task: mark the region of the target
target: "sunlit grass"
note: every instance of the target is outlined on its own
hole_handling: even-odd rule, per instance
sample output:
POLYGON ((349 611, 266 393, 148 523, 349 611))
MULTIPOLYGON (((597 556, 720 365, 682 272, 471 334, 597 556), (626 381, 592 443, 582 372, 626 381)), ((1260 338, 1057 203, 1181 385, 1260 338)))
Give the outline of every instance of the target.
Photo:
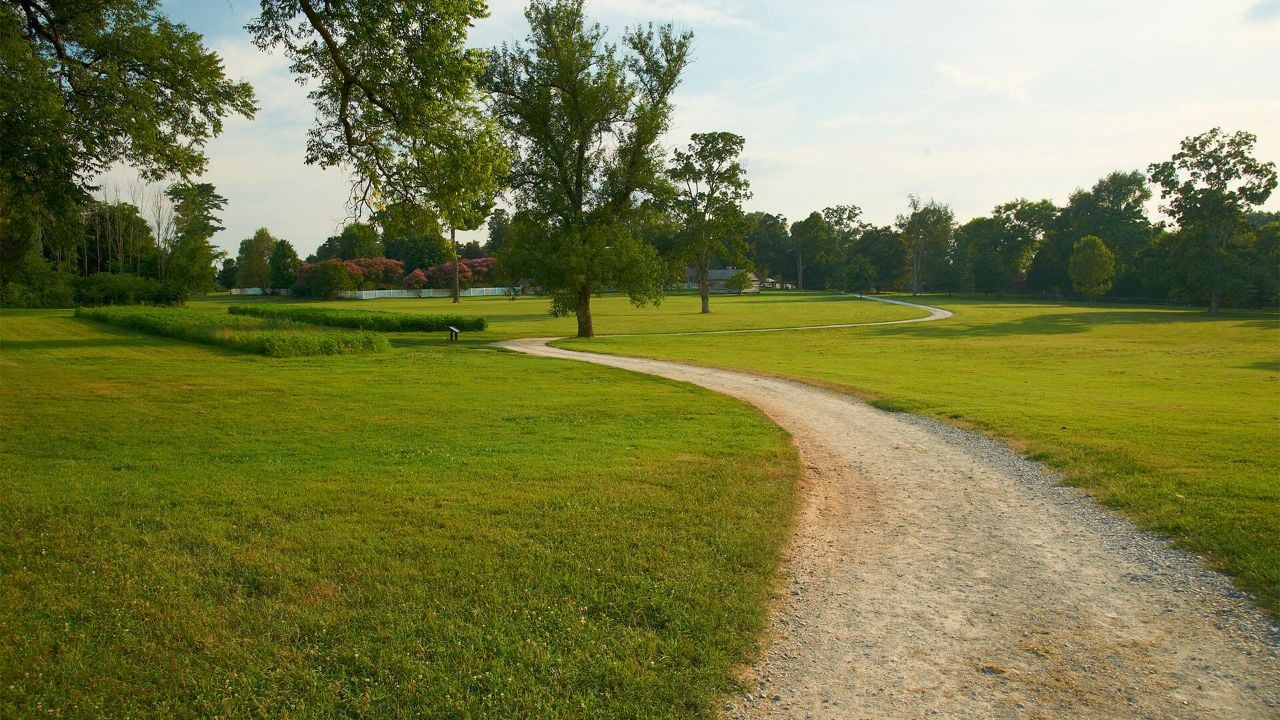
POLYGON ((972 425, 1002 437, 1057 468, 1077 484, 1156 531, 1171 536, 1239 578, 1274 613, 1280 605, 1280 317, 1258 313, 1227 314, 1217 319, 1192 310, 967 300, 933 296, 921 300, 956 311, 956 318, 933 323, 788 333, 783 343, 774 336, 748 335, 612 338, 564 342, 572 348, 657 357, 778 374, 840 386, 890 409, 931 415, 972 425))
POLYGON ((784 433, 743 404, 684 385, 601 368, 420 339, 378 356, 272 359, 152 337, 74 319, 66 312, 0 312, 0 711, 0 717, 491 717, 495 718, 710 717, 732 684, 732 670, 758 648, 780 546, 786 535, 797 461, 784 433))
MULTIPOLYGON (((625 297, 613 294, 592 300, 594 323, 596 334, 649 333, 671 333, 716 330, 875 322, 924 316, 922 311, 837 294, 767 292, 759 295, 713 296, 710 314, 702 314, 697 293, 680 292, 668 294, 659 306, 633 307, 625 297)), ((547 299, 534 296, 508 297, 464 297, 458 305, 445 298, 314 301, 269 297, 216 296, 191 302, 192 307, 219 311, 231 304, 299 304, 346 309, 389 311, 426 314, 455 314, 484 317, 490 325, 487 332, 466 334, 472 341, 485 342, 516 337, 575 335, 576 318, 551 318, 547 299)))

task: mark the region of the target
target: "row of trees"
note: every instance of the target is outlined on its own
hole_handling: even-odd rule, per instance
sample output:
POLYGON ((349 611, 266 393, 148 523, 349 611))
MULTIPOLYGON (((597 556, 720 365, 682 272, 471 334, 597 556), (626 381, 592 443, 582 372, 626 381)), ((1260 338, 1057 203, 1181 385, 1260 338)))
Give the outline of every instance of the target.
POLYGON ((989 214, 959 224, 947 204, 910 197, 907 210, 892 225, 878 226, 862 221, 860 209, 851 205, 826 208, 790 225, 781 215, 750 213, 746 255, 758 272, 803 289, 884 290, 1000 293, 1025 291, 1052 298, 1078 294, 1206 302, 1214 313, 1223 302, 1245 306, 1280 305, 1280 214, 1253 212, 1276 186, 1275 164, 1258 162, 1252 155, 1255 136, 1242 132, 1229 135, 1216 129, 1183 142, 1181 151, 1168 162, 1151 164, 1146 175, 1139 171, 1110 173, 1088 189, 1073 193, 1065 206, 1057 207, 1050 201, 1020 199, 999 205, 989 214), (1153 193, 1149 180, 1160 189, 1166 211, 1178 225, 1153 222, 1145 211, 1153 193))
MULTIPOLYGON (((870 226, 855 205, 831 207, 790 225, 778 215, 741 213, 750 191, 739 159, 745 140, 728 132, 699 133, 669 160, 661 142, 670 122, 671 98, 691 57, 692 37, 667 25, 632 28, 616 43, 585 16, 583 0, 534 0, 526 10, 528 38, 486 52, 466 47, 466 29, 486 11, 482 2, 261 0, 261 13, 248 27, 260 49, 282 51, 310 87, 317 123, 308 136, 307 161, 351 172, 355 210, 370 210, 372 225, 351 225, 316 251, 315 261, 382 253, 416 270, 458 255, 454 232, 490 221, 490 245, 507 271, 549 296, 553 313, 577 315, 579 336, 592 336, 591 297, 609 288, 625 292, 634 303, 657 302, 676 265, 693 265, 708 309, 706 276, 714 263, 751 264, 802 287, 1057 292, 1106 286, 1098 277, 1076 283, 1071 267, 1082 238, 1097 237, 1111 258, 1111 292, 1204 298, 1214 312, 1222 302, 1253 302, 1274 296, 1273 228, 1245 219, 1275 189, 1275 166, 1252 158, 1253 135, 1215 130, 1184 142, 1181 152, 1141 173, 1114 173, 1059 208, 1046 201, 1016 200, 960 226, 947 205, 914 197, 892 226, 870 226), (1153 224, 1143 215, 1149 180, 1158 186, 1177 227, 1153 224), (505 192, 515 212, 489 214, 498 192, 505 192)), ((252 90, 224 78, 219 60, 185 27, 170 23, 150 0, 104 0, 90 5, 24 0, 3 7, 0 56, 18 81, 0 87, 4 165, 0 174, 0 260, 32 258, 58 271, 103 266, 84 243, 54 242, 66 218, 81 217, 89 179, 113 162, 128 161, 149 177, 194 177, 204 166, 202 147, 229 113, 253 116, 252 90)), ((272 254, 285 251, 267 236, 251 239, 252 260, 237 258, 236 277, 271 280, 272 254)), ((203 223, 216 226, 214 189, 183 180, 174 188, 205 188, 203 223)), ((123 251, 107 258, 142 273, 141 252, 123 251)), ((10 283, 19 263, 0 262, 0 283, 10 283)), ((166 252, 155 274, 167 277, 174 255, 166 252)), ((1073 265, 1106 270, 1106 260, 1073 265)))

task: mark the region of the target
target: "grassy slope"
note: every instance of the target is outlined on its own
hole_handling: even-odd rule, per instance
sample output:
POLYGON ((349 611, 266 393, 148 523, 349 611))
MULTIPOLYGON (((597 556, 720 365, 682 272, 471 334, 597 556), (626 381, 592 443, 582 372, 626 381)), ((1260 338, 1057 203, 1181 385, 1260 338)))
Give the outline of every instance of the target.
POLYGON ((211 717, 500 717, 555 718, 710 716, 735 664, 754 651, 764 619, 764 602, 790 511, 795 459, 783 433, 740 403, 683 385, 597 368, 417 339, 383 356, 268 359, 144 336, 44 312, 0 313, 0 715, 211 717))
MULTIPOLYGON (((623 296, 610 295, 592 300, 594 323, 597 334, 686 332, 693 331, 872 322, 924 316, 919 310, 825 293, 766 293, 761 295, 715 296, 711 302, 712 313, 701 315, 698 295, 689 293, 672 293, 657 307, 634 308, 623 296)), ((548 300, 538 297, 465 297, 456 305, 443 298, 399 299, 317 302, 298 300, 311 305, 349 309, 445 314, 480 315, 490 321, 489 331, 464 335, 470 340, 484 342, 515 337, 576 335, 576 321, 573 317, 553 318, 548 315, 548 300)), ((192 306, 225 312, 225 306, 236 304, 292 302, 281 298, 247 298, 236 296, 218 296, 193 302, 192 306)))
POLYGON ((1073 481, 1157 531, 1171 535, 1241 579, 1273 613, 1280 610, 1280 324, 1274 316, 1244 313, 1213 319, 1198 311, 929 298, 923 300, 957 311, 957 318, 936 323, 789 333, 784 344, 769 335, 621 338, 566 342, 569 347, 729 366, 836 384, 893 409, 962 420, 1009 439, 1063 471, 1073 481))

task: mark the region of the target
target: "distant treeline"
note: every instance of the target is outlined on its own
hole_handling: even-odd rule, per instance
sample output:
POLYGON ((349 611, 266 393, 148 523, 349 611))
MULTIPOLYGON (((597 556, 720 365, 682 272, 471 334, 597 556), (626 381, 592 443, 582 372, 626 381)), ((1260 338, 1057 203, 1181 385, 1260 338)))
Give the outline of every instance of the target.
MULTIPOLYGON (((1208 277, 1214 258, 1207 258, 1197 232, 1151 221, 1145 209, 1153 194, 1142 172, 1111 172, 1087 190, 1077 190, 1061 208, 1048 200, 1018 199, 995 207, 991 213, 959 224, 947 204, 911 198, 908 210, 887 226, 864 223, 856 206, 828 207, 790 225, 782 216, 758 212, 749 214, 748 256, 758 274, 792 287, 807 289, 1005 293, 1031 293, 1041 297, 1060 298, 1091 294, 1077 290, 1071 274, 1071 261, 1082 238, 1099 237, 1112 257, 1113 275, 1103 296, 1208 303, 1208 277)), ((1280 213, 1247 212, 1219 254, 1223 304, 1250 308, 1280 305, 1280 213)))

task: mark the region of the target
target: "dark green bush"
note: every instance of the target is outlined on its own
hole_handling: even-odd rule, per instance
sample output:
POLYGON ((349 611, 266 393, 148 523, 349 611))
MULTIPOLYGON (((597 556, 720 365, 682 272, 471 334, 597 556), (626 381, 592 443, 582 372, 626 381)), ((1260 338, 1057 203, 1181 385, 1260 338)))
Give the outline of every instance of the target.
POLYGON ((370 332, 343 330, 323 330, 299 323, 261 320, 220 315, 185 309, 140 307, 78 308, 75 316, 158 335, 198 343, 227 347, 242 351, 274 357, 284 357, 382 352, 391 347, 384 336, 370 332))
POLYGON ((488 327, 485 318, 450 315, 423 315, 419 314, 325 308, 294 305, 233 305, 228 309, 231 314, 266 318, 281 319, 318 325, 390 332, 443 332, 451 326, 463 331, 474 332, 483 331, 488 327))
POLYGON ((172 305, 184 303, 188 296, 188 290, 180 285, 163 283, 157 280, 130 274, 98 273, 75 279, 75 302, 79 305, 87 306, 147 304, 156 305, 172 305))

